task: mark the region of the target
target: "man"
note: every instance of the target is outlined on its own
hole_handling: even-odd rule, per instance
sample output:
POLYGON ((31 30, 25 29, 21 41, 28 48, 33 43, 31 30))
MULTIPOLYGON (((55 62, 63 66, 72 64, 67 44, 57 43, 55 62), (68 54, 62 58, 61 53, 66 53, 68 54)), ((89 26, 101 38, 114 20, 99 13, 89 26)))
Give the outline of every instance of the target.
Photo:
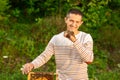
POLYGON ((82 24, 83 23, 82 18, 82 13, 77 9, 70 9, 67 14, 65 18, 65 22, 67 27, 66 31, 64 31, 58 34, 53 36, 51 40, 49 42, 45 50, 35 59, 30 63, 26 63, 23 67, 22 72, 26 74, 30 72, 31 70, 39 67, 46 63, 51 57, 53 55, 55 55, 56 67, 56 72, 58 75, 58 80, 88 80, 87 65, 93 61, 93 42, 92 38, 89 34, 78 30, 79 28, 82 24))

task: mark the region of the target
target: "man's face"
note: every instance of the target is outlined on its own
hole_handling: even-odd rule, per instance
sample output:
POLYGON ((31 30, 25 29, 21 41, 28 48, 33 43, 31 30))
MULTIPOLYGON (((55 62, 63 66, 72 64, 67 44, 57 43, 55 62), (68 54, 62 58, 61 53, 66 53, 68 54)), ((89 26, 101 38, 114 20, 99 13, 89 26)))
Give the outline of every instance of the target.
POLYGON ((67 26, 67 30, 73 31, 74 33, 78 32, 78 30, 80 26, 83 22, 82 20, 82 16, 81 16, 77 14, 69 14, 68 17, 65 18, 65 22, 67 26))

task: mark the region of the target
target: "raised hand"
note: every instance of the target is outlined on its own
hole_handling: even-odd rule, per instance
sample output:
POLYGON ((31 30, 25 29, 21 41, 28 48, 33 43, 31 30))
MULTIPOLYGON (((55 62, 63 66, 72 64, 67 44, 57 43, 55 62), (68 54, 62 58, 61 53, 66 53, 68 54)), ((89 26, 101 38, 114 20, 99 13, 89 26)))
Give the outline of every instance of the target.
POLYGON ((74 33, 75 32, 71 31, 68 30, 64 32, 64 36, 71 40, 73 42, 77 41, 76 40, 76 38, 74 33))

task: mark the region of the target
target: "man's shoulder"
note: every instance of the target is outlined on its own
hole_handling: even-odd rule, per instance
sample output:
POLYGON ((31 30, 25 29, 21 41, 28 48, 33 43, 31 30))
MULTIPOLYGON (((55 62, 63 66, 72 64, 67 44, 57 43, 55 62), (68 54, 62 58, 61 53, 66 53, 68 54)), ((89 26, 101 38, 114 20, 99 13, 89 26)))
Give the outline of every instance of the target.
POLYGON ((80 34, 86 36, 87 35, 91 35, 89 33, 82 31, 80 31, 80 34))
POLYGON ((63 41, 64 41, 65 37, 64 36, 64 32, 60 32, 62 33, 59 33, 53 36, 51 40, 49 41, 55 44, 57 44, 63 41))
POLYGON ((91 34, 86 32, 81 31, 80 36, 83 38, 92 38, 91 34))
POLYGON ((81 32, 81 38, 82 38, 87 41, 92 41, 92 37, 90 33, 85 32, 81 32))
POLYGON ((56 34, 51 38, 53 39, 59 39, 63 37, 64 33, 65 32, 61 32, 57 34, 56 34))
POLYGON ((64 35, 64 32, 61 32, 55 35, 53 36, 57 37, 60 37, 64 35))

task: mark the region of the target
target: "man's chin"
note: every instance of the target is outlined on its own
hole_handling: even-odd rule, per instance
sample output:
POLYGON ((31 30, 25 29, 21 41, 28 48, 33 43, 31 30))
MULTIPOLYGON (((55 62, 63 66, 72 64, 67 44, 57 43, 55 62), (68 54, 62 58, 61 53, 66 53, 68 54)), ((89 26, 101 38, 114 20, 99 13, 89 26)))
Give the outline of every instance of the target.
POLYGON ((74 30, 72 29, 66 29, 69 31, 73 31, 74 33, 74 30))

